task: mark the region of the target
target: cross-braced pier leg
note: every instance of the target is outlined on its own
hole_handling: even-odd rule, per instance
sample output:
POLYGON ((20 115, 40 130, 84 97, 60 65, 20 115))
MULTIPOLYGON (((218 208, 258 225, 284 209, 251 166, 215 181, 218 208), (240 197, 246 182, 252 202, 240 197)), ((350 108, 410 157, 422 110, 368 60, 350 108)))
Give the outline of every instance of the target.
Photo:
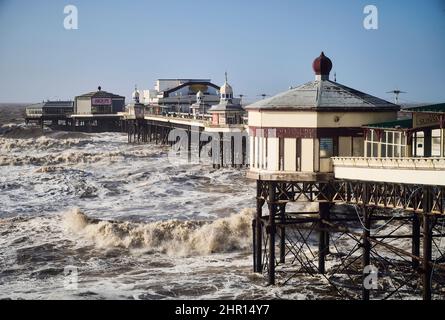
POLYGON ((261 273, 263 269, 262 262, 262 254, 263 246, 262 248, 263 241, 262 236, 263 232, 262 227, 262 208, 265 202, 265 201, 262 197, 261 181, 257 181, 257 193, 256 216, 254 220, 255 222, 255 231, 253 235, 254 241, 254 272, 261 273))
MULTIPOLYGON (((416 257, 420 257, 420 240, 421 236, 420 229, 420 221, 418 213, 414 212, 412 215, 412 255, 416 257)), ((416 271, 419 267, 419 260, 413 257, 412 260, 412 268, 416 271)))
POLYGON ((286 211, 285 212, 286 205, 284 204, 280 204, 279 207, 280 225, 279 230, 280 228, 280 257, 279 262, 281 263, 285 263, 286 249, 286 229, 285 231, 286 211))
POLYGON ((324 274, 325 272, 325 264, 326 256, 329 250, 329 233, 327 230, 327 225, 323 222, 330 218, 329 217, 330 203, 326 202, 319 202, 319 236, 318 245, 319 249, 318 260, 318 269, 319 273, 324 274))
POLYGON ((276 265, 275 256, 275 238, 276 230, 275 217, 277 212, 276 195, 276 183, 271 183, 269 186, 269 219, 268 223, 269 243, 269 252, 268 275, 268 282, 271 286, 275 284, 275 263, 276 265))

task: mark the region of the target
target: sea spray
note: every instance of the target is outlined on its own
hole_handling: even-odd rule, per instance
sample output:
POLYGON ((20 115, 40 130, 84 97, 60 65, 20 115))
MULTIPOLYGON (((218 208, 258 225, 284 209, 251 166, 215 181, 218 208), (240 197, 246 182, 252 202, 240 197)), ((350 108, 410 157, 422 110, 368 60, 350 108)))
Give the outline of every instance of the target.
POLYGON ((136 223, 111 221, 92 219, 78 209, 74 209, 64 215, 64 221, 65 229, 93 241, 99 248, 118 247, 131 249, 140 248, 156 252, 160 252, 175 256, 206 255, 214 253, 225 253, 249 248, 251 241, 251 221, 254 209, 244 209, 240 213, 208 222, 202 221, 187 221, 171 220, 148 223, 136 223))
POLYGON ((62 164, 67 165, 84 164, 97 163, 102 161, 108 163, 113 162, 127 158, 145 158, 155 155, 154 151, 150 150, 144 151, 145 150, 133 151, 121 151, 99 152, 94 153, 81 151, 71 152, 72 151, 55 152, 50 154, 34 155, 17 155, 13 154, 3 155, 0 154, 0 166, 6 166, 11 165, 15 166, 32 165, 48 166, 62 164))

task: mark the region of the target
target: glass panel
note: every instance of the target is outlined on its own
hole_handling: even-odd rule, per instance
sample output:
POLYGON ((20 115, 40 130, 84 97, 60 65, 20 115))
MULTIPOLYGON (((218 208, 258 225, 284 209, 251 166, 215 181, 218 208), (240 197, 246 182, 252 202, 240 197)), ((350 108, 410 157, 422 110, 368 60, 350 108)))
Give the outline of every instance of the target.
POLYGON ((401 156, 400 151, 400 146, 394 146, 394 157, 399 157, 401 156))
POLYGON ((364 156, 363 143, 364 143, 363 138, 359 137, 354 137, 353 140, 353 149, 352 156, 357 157, 362 157, 364 156))
POLYGON ((389 143, 393 143, 393 134, 395 133, 391 132, 388 132, 388 138, 387 142, 389 143))
POLYGON ((393 145, 388 145, 388 148, 387 157, 393 157, 393 145))
POLYGON ((432 156, 440 156, 440 137, 433 137, 432 140, 432 156))
POLYGON ((377 143, 373 143, 372 146, 372 157, 378 157, 378 145, 377 143))
POLYGON ((387 144, 382 144, 381 148, 382 148, 381 152, 381 156, 384 157, 386 157, 386 152, 388 146, 388 150, 389 149, 392 147, 390 146, 385 145, 387 144))
POLYGON ((332 157, 334 152, 333 139, 331 138, 320 138, 320 158, 328 158, 332 157))
POLYGON ((367 144, 366 142, 367 157, 372 157, 371 150, 371 148, 372 144, 368 142, 367 144))
POLYGON ((394 135, 394 144, 400 144, 401 140, 400 138, 401 134, 400 132, 395 132, 394 135))

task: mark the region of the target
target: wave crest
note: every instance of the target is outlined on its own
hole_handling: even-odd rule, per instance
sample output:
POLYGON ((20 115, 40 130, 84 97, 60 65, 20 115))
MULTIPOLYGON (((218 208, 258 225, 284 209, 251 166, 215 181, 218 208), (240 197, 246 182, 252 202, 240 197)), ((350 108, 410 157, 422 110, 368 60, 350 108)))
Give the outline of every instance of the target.
POLYGON ((254 209, 245 209, 226 218, 221 218, 210 222, 198 221, 187 221, 171 220, 148 223, 142 223, 120 222, 92 219, 77 208, 64 215, 64 223, 67 230, 93 241, 98 247, 105 248, 109 247, 140 248, 176 256, 199 255, 206 255, 214 253, 225 253, 249 248, 251 243, 251 221, 254 209))

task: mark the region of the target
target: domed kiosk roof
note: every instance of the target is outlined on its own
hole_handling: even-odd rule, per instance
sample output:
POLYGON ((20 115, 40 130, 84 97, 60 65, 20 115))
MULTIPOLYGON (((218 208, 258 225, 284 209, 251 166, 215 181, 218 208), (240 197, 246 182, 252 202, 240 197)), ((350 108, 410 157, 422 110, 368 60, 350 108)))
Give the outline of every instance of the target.
POLYGON ((221 86, 220 90, 220 94, 233 94, 233 90, 231 86, 226 82, 221 86))
POLYGON ((316 75, 329 75, 330 72, 332 68, 332 63, 330 59, 324 55, 324 52, 321 52, 320 56, 316 58, 313 62, 312 67, 316 75))
POLYGON ((249 110, 261 109, 268 110, 313 110, 320 111, 337 110, 352 111, 361 110, 365 111, 386 110, 390 111, 395 110, 400 110, 399 106, 384 100, 333 81, 329 80, 329 73, 332 68, 332 61, 322 52, 320 56, 314 60, 312 66, 316 76, 316 80, 296 87, 267 99, 261 100, 246 107, 249 110))

